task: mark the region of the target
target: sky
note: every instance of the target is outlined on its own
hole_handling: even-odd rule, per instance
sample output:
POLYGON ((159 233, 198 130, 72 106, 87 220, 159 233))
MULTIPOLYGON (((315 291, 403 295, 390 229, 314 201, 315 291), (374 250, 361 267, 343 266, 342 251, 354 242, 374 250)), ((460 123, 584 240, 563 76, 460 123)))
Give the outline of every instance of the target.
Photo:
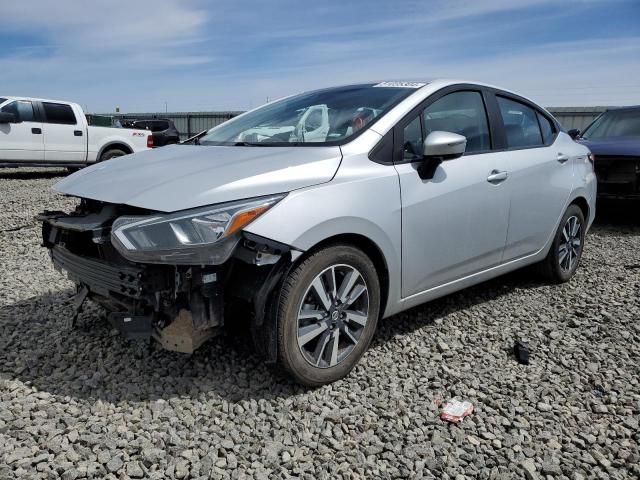
POLYGON ((285 95, 327 86, 376 80, 447 78, 481 81, 513 90, 546 106, 583 106, 640 104, 640 0, 358 0, 344 1, 234 0, 157 0, 153 2, 130 0, 0 0, 0 95, 19 95, 77 101, 89 112, 129 112, 246 110, 285 95))

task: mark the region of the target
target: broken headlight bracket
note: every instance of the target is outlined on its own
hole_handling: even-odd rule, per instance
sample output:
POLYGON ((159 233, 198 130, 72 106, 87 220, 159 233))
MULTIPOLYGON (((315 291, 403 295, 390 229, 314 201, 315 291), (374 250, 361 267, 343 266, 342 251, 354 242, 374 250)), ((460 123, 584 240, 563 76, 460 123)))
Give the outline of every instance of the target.
POLYGON ((284 254, 292 250, 288 245, 275 241, 247 232, 243 232, 242 239, 233 255, 246 263, 259 266, 276 264, 284 254))

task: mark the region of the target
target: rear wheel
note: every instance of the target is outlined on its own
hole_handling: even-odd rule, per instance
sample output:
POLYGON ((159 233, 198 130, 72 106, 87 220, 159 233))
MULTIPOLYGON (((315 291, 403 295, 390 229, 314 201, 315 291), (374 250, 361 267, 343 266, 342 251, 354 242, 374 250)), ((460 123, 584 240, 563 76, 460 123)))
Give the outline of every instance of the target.
POLYGON ((102 154, 99 161, 105 161, 114 158, 126 155, 128 153, 120 149, 109 149, 102 154))
POLYGON ((336 245, 318 251, 298 265, 286 278, 280 292, 276 315, 277 319, 278 351, 280 365, 300 383, 309 386, 318 386, 336 381, 349 373, 366 350, 376 329, 380 306, 380 285, 374 265, 366 255, 355 247, 344 245, 336 245))
POLYGON ((582 254, 586 229, 586 225, 583 212, 577 205, 570 205, 563 217, 560 223, 550 250, 546 258, 540 265, 542 271, 545 276, 552 281, 559 283, 567 282, 572 278, 578 267, 582 254))

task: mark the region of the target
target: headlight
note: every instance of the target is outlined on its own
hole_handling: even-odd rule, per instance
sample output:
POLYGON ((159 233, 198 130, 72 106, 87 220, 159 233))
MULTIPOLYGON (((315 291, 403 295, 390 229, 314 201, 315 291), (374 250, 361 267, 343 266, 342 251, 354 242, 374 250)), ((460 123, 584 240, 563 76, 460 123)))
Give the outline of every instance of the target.
POLYGON ((150 216, 125 216, 117 218, 113 223, 111 235, 112 243, 123 256, 130 260, 143 263, 160 263, 194 265, 209 264, 220 264, 226 261, 233 251, 239 239, 241 229, 257 218, 282 199, 284 194, 221 204, 170 214, 161 214, 150 216))

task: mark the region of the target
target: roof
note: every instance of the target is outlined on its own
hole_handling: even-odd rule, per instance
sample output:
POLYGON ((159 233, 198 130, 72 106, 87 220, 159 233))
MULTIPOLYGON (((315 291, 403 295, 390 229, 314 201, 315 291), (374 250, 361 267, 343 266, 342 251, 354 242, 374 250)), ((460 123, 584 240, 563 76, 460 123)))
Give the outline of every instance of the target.
POLYGON ((65 100, 46 99, 40 98, 29 97, 19 96, 6 96, 0 95, 1 98, 5 98, 8 100, 24 100, 31 101, 48 102, 59 103, 72 104, 76 105, 76 102, 73 102, 65 100))

